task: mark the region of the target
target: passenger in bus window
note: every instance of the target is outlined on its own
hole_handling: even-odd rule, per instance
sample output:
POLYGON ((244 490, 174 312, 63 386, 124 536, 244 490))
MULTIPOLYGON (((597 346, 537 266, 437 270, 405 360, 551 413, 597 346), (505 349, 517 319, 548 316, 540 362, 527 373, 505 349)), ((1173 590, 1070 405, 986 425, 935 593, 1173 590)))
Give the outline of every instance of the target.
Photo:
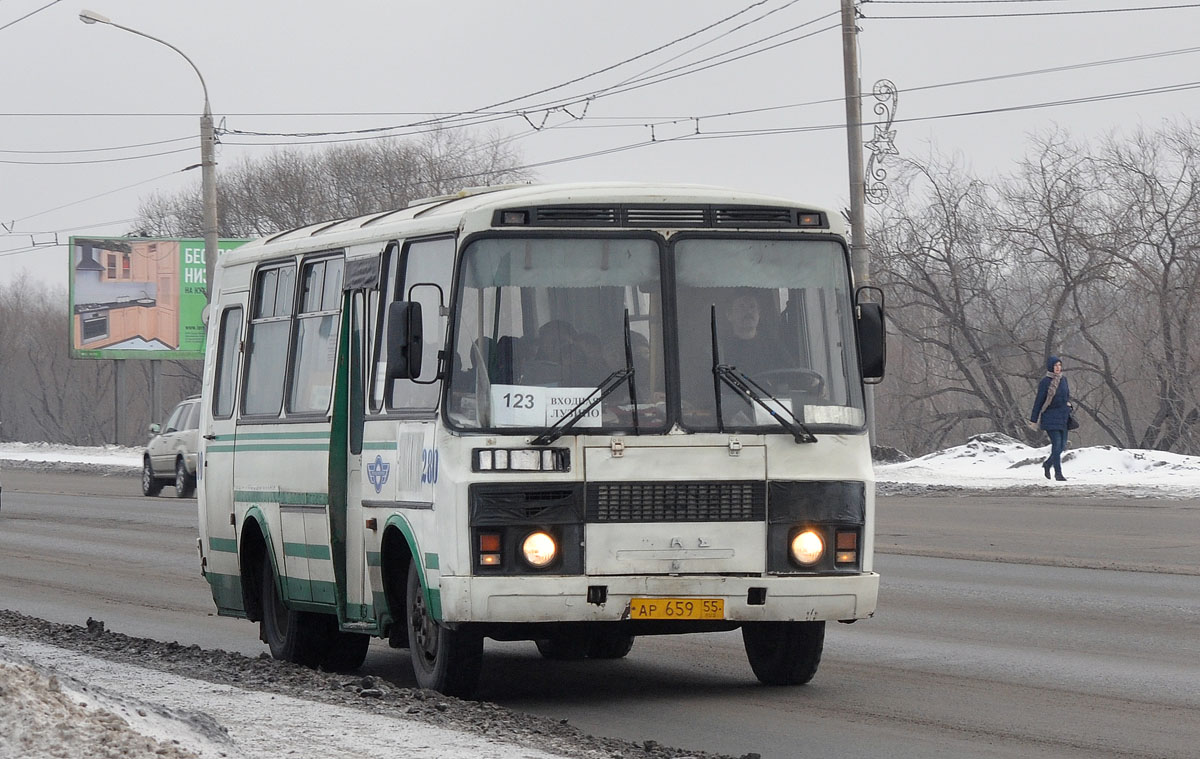
POLYGON ((522 383, 532 385, 593 387, 604 377, 598 374, 601 370, 588 356, 586 349, 580 342, 577 331, 570 323, 563 320, 551 320, 542 325, 538 332, 535 358, 525 366, 522 383))

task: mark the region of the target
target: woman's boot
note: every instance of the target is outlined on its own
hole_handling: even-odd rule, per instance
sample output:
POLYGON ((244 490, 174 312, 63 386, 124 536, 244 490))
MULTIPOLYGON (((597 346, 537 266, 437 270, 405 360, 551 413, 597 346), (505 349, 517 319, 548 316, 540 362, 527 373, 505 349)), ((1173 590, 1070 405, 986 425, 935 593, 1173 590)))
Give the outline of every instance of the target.
POLYGON ((1062 475, 1061 467, 1057 466, 1054 467, 1055 473, 1055 480, 1060 481, 1066 481, 1066 478, 1062 475))
POLYGON ((1051 473, 1050 475, 1051 465, 1048 459, 1043 465, 1044 475, 1047 480, 1051 479, 1051 473))

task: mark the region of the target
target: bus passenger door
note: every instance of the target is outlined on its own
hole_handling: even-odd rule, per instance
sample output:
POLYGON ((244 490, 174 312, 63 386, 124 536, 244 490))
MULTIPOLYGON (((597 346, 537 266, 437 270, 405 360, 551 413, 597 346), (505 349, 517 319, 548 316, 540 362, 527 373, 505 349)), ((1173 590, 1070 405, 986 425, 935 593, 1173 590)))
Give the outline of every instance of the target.
POLYGON ((247 294, 241 293, 225 301, 218 315, 217 331, 208 338, 216 340, 216 353, 211 366, 206 366, 202 412, 200 457, 197 463, 197 492, 204 570, 218 608, 224 611, 241 612, 243 608, 237 549, 237 538, 234 514, 234 470, 236 438, 236 414, 247 294))
MULTIPOLYGON (((368 292, 362 288, 345 293, 343 312, 348 315, 345 327, 346 333, 342 353, 347 358, 338 369, 339 397, 334 410, 334 430, 344 429, 345 441, 343 478, 345 489, 344 501, 341 505, 331 498, 331 534, 334 540, 335 572, 344 591, 342 602, 344 622, 372 625, 376 620, 367 583, 366 518, 363 507, 363 444, 366 398, 367 361, 369 342, 366 314, 368 306, 368 292), (344 538, 340 546, 336 529, 339 521, 344 524, 344 538), (344 505, 344 520, 338 520, 333 509, 344 505), (339 417, 346 419, 343 427, 337 424, 339 417), (345 388, 344 401, 341 388, 345 388)), ((375 266, 377 270, 379 258, 374 258, 375 266)))

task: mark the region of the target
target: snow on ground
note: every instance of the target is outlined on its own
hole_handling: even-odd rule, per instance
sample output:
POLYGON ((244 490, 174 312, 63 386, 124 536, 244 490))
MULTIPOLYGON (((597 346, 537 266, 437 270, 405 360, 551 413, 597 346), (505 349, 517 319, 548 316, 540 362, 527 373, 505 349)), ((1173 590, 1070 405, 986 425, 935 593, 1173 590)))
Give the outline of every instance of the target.
POLYGON ((1158 451, 1099 446, 1066 450, 1062 465, 1065 482, 1044 479, 1042 466, 1051 446, 1032 447, 1003 434, 989 433, 972 437, 964 444, 901 463, 876 464, 876 482, 948 487, 977 490, 1039 487, 1064 490, 1081 495, 1106 495, 1124 497, 1200 497, 1200 458, 1158 451))
MULTIPOLYGON (((876 481, 883 483, 937 486, 977 490, 1035 486, 1064 489, 1079 494, 1108 494, 1139 497, 1200 497, 1200 458, 1158 451, 1099 446, 1068 449, 1063 458, 1063 469, 1067 483, 1044 480, 1041 464, 1049 453, 1049 445, 1032 447, 999 432, 973 436, 964 444, 900 463, 875 465, 876 481)), ((144 448, 139 447, 102 446, 88 447, 54 445, 42 443, 0 443, 0 461, 55 462, 118 467, 140 468, 144 448)))
POLYGON ((109 466, 127 466, 133 468, 140 468, 144 449, 140 447, 135 448, 111 445, 99 446, 73 446, 44 443, 10 443, 0 443, 0 461, 6 460, 15 461, 82 464, 95 464, 109 466))

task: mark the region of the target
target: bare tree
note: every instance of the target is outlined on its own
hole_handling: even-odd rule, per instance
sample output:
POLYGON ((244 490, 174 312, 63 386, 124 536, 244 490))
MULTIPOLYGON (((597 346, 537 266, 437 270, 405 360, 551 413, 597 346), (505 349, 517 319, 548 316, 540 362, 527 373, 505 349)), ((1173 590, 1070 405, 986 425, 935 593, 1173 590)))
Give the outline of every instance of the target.
MULTIPOLYGON (((508 141, 495 134, 481 140, 462 131, 435 129, 415 140, 388 139, 341 145, 321 151, 299 149, 277 150, 262 157, 243 160, 219 171, 218 190, 221 198, 219 232, 222 237, 256 237, 316 222, 402 208, 416 198, 449 193, 465 186, 527 181, 531 173, 519 167, 519 157, 508 141)), ((173 195, 154 195, 141 203, 137 226, 151 236, 198 235, 201 228, 202 206, 198 190, 189 190, 173 195)))
POLYGON ((1127 391, 1148 414, 1140 431, 1129 425, 1125 432, 1133 445, 1171 450, 1197 451, 1200 416, 1197 381, 1200 336, 1195 316, 1200 296, 1200 127, 1189 124, 1168 126, 1155 134, 1140 130, 1129 140, 1110 140, 1103 155, 1097 158, 1097 167, 1106 183, 1118 236, 1113 252, 1122 265, 1122 291, 1136 359, 1129 369, 1144 380, 1127 391))
POLYGON ((894 188, 869 233, 878 262, 878 280, 889 293, 891 321, 902 342, 903 372, 897 387, 881 390, 885 397, 918 417, 894 428, 903 431, 903 446, 924 450, 938 447, 966 427, 1003 430, 1018 435, 1026 433, 1018 406, 1023 389, 1014 386, 1012 360, 1021 356, 1019 332, 1033 311, 1026 300, 1013 293, 1010 261, 993 240, 995 195, 986 185, 953 163, 907 161, 896 175, 901 186, 894 188))
POLYGON ((901 446, 926 451, 971 431, 1000 430, 1041 443, 1024 429, 1034 384, 1049 353, 1062 356, 1070 366, 1073 398, 1088 419, 1087 440, 1192 453, 1200 450, 1199 326, 1194 315, 1200 296, 1200 130, 1192 123, 1124 136, 1110 135, 1096 150, 1057 131, 1033 137, 1030 151, 1011 176, 986 183, 945 161, 907 162, 889 202, 878 214, 869 232, 880 263, 879 280, 889 292, 901 382, 880 387, 880 417, 901 446))

